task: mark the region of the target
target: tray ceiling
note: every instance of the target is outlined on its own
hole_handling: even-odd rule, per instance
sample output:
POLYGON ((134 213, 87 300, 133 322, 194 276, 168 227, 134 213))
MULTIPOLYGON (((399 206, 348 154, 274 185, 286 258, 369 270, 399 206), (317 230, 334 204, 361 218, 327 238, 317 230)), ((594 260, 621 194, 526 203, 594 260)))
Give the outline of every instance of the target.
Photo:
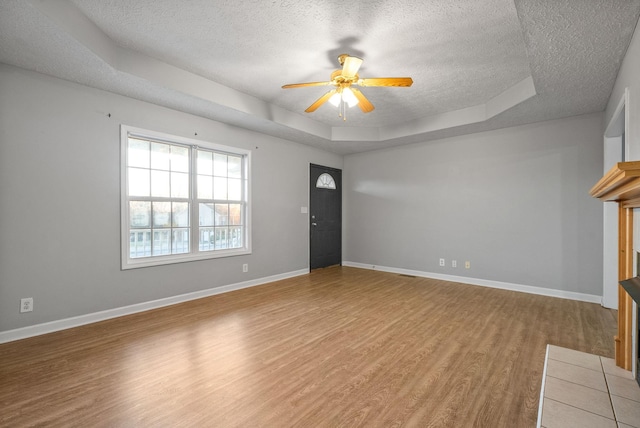
POLYGON ((410 1, 250 1, 236 2, 201 0, 178 2, 171 0, 63 0, 59 1, 11 0, 0 3, 0 62, 21 67, 279 137, 345 154, 604 110, 638 18, 640 0, 608 0, 531 2, 522 0, 410 1), (337 117, 337 110, 327 103, 310 115, 302 111, 329 89, 320 87, 281 90, 282 84, 327 80, 342 52, 364 58, 360 77, 412 76, 414 83, 411 88, 361 88, 377 109, 366 115, 356 108, 349 110, 346 122, 337 117))

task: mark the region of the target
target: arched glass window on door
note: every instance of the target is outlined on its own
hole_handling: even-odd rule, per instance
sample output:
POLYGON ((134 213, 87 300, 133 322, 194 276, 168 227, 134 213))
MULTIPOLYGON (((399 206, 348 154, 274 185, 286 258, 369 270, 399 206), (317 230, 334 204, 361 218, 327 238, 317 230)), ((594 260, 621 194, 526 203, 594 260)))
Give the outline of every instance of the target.
POLYGON ((331 189, 335 190, 336 189, 336 185, 334 180, 332 176, 331 175, 327 173, 322 173, 318 178, 316 183, 316 187, 318 188, 331 189))

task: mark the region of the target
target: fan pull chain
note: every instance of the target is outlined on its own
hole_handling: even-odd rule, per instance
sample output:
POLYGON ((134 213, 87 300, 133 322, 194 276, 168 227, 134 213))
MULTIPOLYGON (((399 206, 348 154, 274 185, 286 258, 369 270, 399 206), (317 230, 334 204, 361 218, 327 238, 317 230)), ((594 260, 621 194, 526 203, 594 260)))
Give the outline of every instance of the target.
POLYGON ((340 102, 338 108, 338 117, 342 117, 344 122, 346 119, 347 103, 342 99, 342 96, 341 95, 340 102))
POLYGON ((347 108, 348 108, 346 104, 347 104, 343 99, 342 103, 343 113, 343 121, 346 121, 346 116, 347 108))

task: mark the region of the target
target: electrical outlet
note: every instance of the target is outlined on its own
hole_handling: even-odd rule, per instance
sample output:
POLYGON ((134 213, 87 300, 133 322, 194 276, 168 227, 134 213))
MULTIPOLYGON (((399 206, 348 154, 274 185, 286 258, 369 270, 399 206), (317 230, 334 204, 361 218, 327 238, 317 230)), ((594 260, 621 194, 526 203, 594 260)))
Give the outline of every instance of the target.
POLYGON ((33 311, 33 298, 22 298, 20 301, 20 313, 31 312, 33 311))
POLYGON ((445 265, 445 260, 444 258, 440 258, 439 261, 439 266, 444 267, 445 265))
POLYGON ((468 269, 469 269, 471 265, 470 266, 470 261, 466 261, 465 264, 465 268, 468 269))
POLYGON ((456 260, 452 260, 451 265, 454 268, 458 267, 457 266, 457 262, 456 260))
POLYGON ((244 273, 248 272, 249 266, 248 268, 248 263, 247 265, 246 263, 242 265, 242 270, 244 273))

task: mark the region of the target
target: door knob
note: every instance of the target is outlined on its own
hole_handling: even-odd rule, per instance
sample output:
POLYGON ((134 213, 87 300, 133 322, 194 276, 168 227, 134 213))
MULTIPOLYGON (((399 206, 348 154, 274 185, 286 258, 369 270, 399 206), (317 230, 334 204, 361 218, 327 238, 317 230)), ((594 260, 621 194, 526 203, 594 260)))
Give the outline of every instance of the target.
POLYGON ((314 222, 310 224, 313 226, 317 226, 317 223, 314 222))

